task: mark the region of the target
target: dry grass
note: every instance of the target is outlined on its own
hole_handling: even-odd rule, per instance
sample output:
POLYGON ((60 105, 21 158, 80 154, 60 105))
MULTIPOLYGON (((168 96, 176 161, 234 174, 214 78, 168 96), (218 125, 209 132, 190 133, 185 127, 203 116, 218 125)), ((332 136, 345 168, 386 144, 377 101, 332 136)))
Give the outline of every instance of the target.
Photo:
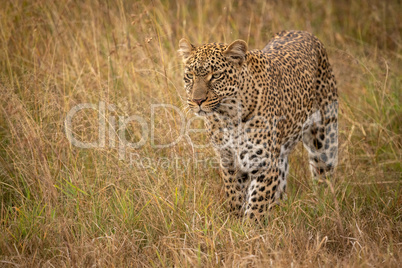
MULTIPOLYGON (((125 267, 181 267, 250 266, 297 267, 338 266, 347 267, 366 266, 397 267, 402 261, 401 129, 402 31, 400 1, 240 1, 235 4, 228 1, 148 1, 129 3, 122 1, 11 1, 3 3, 0 12, 0 90, 1 94, 0 121, 0 266, 43 267, 125 267), (142 116, 151 130, 151 104, 163 103, 183 107, 182 64, 176 53, 178 40, 185 36, 195 43, 214 41, 227 42, 240 38, 247 40, 251 48, 262 48, 274 33, 284 29, 301 29, 313 32, 326 44, 337 78, 340 95, 340 164, 328 188, 315 187, 310 180, 305 154, 300 146, 292 156, 288 193, 289 199, 274 211, 264 226, 256 226, 228 216, 223 203, 221 179, 211 163, 199 162, 214 157, 211 148, 195 149, 183 138, 177 145, 167 148, 155 148, 149 135, 145 145, 138 149, 127 149, 119 161, 118 134, 106 132, 106 146, 102 148, 82 149, 72 146, 66 137, 64 121, 71 108, 82 103, 105 103, 107 130, 123 116, 142 116)), ((158 109, 155 118, 154 144, 170 142, 177 137, 181 119, 177 111, 158 109)), ((73 122, 74 136, 83 141, 98 140, 98 111, 88 109, 78 113, 73 122)), ((134 122, 126 130, 129 141, 136 142, 141 138, 141 126, 134 122)), ((193 140, 204 142, 204 135, 189 133, 193 140)), ((201 122, 194 122, 193 127, 201 127, 201 122)))

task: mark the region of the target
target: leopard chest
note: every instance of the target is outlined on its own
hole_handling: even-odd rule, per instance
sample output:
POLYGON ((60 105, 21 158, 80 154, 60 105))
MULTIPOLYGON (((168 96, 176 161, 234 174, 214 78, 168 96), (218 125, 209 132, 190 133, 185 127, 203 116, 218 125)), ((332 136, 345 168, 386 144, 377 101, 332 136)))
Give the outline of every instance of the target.
POLYGON ((222 168, 240 170, 244 172, 250 172, 254 174, 258 173, 269 167, 272 160, 272 156, 273 150, 271 149, 275 142, 275 131, 268 128, 254 128, 250 127, 250 124, 241 122, 236 123, 230 122, 224 122, 220 121, 219 124, 213 122, 207 125, 211 143, 217 154, 221 157, 222 168))

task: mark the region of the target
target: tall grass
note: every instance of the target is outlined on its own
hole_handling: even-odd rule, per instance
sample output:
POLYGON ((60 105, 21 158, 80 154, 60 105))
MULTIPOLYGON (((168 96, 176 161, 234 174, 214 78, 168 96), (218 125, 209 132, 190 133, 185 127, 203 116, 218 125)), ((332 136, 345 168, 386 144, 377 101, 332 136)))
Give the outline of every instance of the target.
MULTIPOLYGON (((401 261, 402 237, 401 206, 401 119, 402 41, 401 4, 396 1, 194 1, 103 1, 5 1, 0 10, 0 103, 0 266, 63 267, 109 266, 116 267, 271 266, 275 267, 338 266, 374 266, 397 267, 401 261), (225 208, 221 178, 215 165, 211 148, 198 149, 184 137, 174 146, 160 148, 154 145, 171 143, 179 136, 183 118, 177 110, 159 108, 151 104, 168 104, 183 108, 182 63, 176 52, 178 40, 185 36, 194 43, 227 42, 240 38, 246 40, 251 48, 262 48, 274 33, 285 29, 302 29, 316 34, 326 45, 337 79, 340 97, 340 141, 339 166, 328 187, 317 187, 311 182, 305 153, 300 145, 292 156, 287 200, 271 213, 265 224, 258 226, 230 217, 225 208), (128 148, 121 154, 118 121, 134 115, 144 119, 149 129, 147 142, 138 149, 128 148), (93 104, 98 109, 84 109, 74 116, 71 127, 74 135, 80 141, 90 142, 99 141, 99 123, 103 116, 106 123, 105 147, 82 149, 71 144, 66 135, 65 120, 69 110, 83 103, 93 104), (97 111, 104 103, 105 113, 97 111), (153 121, 154 139, 150 139, 153 121)), ((142 133, 141 123, 135 122, 128 125, 123 135, 132 143, 140 141, 142 133)), ((187 133, 196 144, 206 143, 205 134, 187 133)), ((202 121, 193 121, 190 128, 202 128, 202 121)))

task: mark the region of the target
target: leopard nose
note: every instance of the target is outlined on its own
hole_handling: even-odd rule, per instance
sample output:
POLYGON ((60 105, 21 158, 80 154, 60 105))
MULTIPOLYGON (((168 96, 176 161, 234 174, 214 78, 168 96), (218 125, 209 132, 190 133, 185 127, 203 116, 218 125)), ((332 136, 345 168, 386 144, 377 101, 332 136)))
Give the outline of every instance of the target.
POLYGON ((192 101, 196 103, 200 106, 201 106, 202 102, 203 102, 207 99, 205 98, 203 99, 193 99, 192 101))

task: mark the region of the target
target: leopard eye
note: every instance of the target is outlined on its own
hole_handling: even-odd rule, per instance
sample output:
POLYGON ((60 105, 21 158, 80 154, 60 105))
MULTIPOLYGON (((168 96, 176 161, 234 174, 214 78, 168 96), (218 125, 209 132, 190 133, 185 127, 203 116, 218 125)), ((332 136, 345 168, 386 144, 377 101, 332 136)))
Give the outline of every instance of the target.
POLYGON ((187 73, 185 74, 186 78, 187 78, 191 80, 193 79, 193 74, 189 73, 187 73))
POLYGON ((216 73, 212 75, 212 79, 219 79, 222 75, 222 73, 216 73))

